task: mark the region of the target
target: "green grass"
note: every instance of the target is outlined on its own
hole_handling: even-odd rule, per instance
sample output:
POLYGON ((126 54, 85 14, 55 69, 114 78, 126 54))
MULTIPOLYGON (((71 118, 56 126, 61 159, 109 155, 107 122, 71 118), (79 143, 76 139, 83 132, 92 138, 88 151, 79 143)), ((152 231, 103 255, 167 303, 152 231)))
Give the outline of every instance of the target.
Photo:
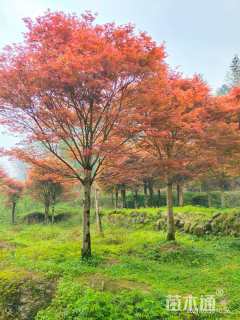
MULTIPOLYGON (((165 233, 155 230, 150 226, 136 228, 132 227, 127 228, 109 225, 104 221, 105 237, 100 237, 95 231, 95 224, 92 225, 92 233, 93 257, 87 261, 81 261, 80 256, 81 238, 80 211, 76 208, 71 208, 66 204, 58 205, 58 211, 71 212, 73 217, 67 222, 54 225, 33 225, 29 226, 21 224, 15 226, 1 225, 0 230, 0 297, 4 293, 11 283, 19 283, 20 279, 28 277, 32 279, 41 278, 48 282, 54 282, 57 286, 56 292, 52 301, 48 301, 49 306, 42 307, 36 319, 40 320, 107 319, 151 319, 240 319, 240 303, 239 299, 240 285, 240 239, 229 237, 216 237, 210 236, 199 238, 184 234, 177 234, 177 241, 169 244, 165 241, 165 233), (167 313, 165 304, 167 295, 177 295, 184 297, 190 294, 197 297, 210 294, 216 295, 218 305, 224 301, 232 314, 199 315, 194 317, 187 313, 183 314, 167 313), (216 292, 222 292, 221 296, 217 296, 216 292)), ((175 210, 187 214, 197 214, 209 217, 217 210, 188 206, 175 210)), ((143 210, 149 214, 156 215, 165 208, 158 209, 138 209, 139 213, 143 210)), ((129 210, 121 210, 122 213, 128 214, 129 210)))

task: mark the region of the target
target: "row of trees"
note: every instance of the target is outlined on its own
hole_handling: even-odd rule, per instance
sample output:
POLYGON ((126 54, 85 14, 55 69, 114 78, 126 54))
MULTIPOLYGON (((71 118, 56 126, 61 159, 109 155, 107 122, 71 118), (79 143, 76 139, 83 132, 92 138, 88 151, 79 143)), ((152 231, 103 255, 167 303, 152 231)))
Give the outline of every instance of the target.
POLYGON ((61 12, 49 12, 35 20, 25 19, 27 30, 23 44, 7 46, 0 59, 0 78, 1 122, 14 132, 24 135, 22 147, 11 151, 10 154, 42 168, 44 159, 50 155, 55 162, 45 163, 44 168, 48 174, 56 175, 64 180, 76 180, 83 186, 84 194, 82 257, 91 256, 90 217, 91 191, 94 181, 107 188, 112 187, 118 190, 119 185, 124 199, 124 184, 132 185, 137 193, 139 185, 144 184, 151 193, 152 178, 158 179, 167 186, 168 222, 167 238, 171 240, 175 239, 173 208, 173 184, 177 183, 180 188, 185 181, 203 178, 218 174, 229 174, 238 162, 239 134, 240 123, 239 110, 240 88, 235 88, 228 96, 218 97, 211 96, 207 85, 198 75, 188 79, 171 70, 164 60, 166 54, 163 46, 157 44, 145 33, 137 33, 131 25, 118 26, 113 23, 99 25, 94 22, 95 17, 89 13, 83 14, 80 18, 74 15, 67 15, 61 12))
POLYGON ((35 201, 42 204, 44 208, 45 223, 49 223, 51 218, 51 222, 54 223, 55 204, 61 200, 66 199, 70 199, 73 195, 73 185, 69 186, 68 182, 62 180, 62 178, 55 174, 51 174, 48 170, 46 170, 44 165, 49 163, 53 161, 49 158, 41 161, 42 166, 38 165, 33 165, 28 169, 27 173, 27 177, 26 181, 20 181, 9 177, 9 176, 2 168, 0 171, 0 190, 6 200, 5 202, 7 206, 11 207, 11 221, 14 225, 16 221, 16 207, 18 202, 22 197, 24 195, 28 195, 35 201))

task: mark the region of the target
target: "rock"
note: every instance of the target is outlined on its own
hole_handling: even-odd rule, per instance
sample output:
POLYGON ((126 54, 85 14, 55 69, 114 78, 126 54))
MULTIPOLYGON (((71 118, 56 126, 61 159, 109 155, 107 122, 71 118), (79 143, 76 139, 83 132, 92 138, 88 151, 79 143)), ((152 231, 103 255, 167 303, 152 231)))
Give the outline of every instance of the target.
POLYGON ((50 303, 52 298, 55 291, 55 283, 50 281, 48 279, 42 278, 38 276, 30 274, 26 274, 19 278, 16 274, 16 277, 6 278, 0 278, 0 320, 33 320, 40 309, 47 307, 50 303))
POLYGON ((184 221, 182 221, 179 217, 175 219, 175 226, 179 229, 183 229, 184 227, 184 221))
POLYGON ((189 231, 188 232, 192 234, 195 234, 195 229, 197 229, 199 224, 198 222, 194 222, 196 223, 191 223, 189 229, 189 231))
POLYGON ((212 230, 212 226, 210 222, 208 222, 206 223, 204 228, 206 233, 210 233, 212 230))
MULTIPOLYGON (((185 214, 177 212, 179 213, 175 213, 175 223, 176 229, 184 232, 194 234, 198 236, 202 236, 206 234, 223 235, 229 235, 240 236, 240 212, 218 212, 213 215, 209 220, 206 220, 206 216, 202 215, 198 212, 194 213, 194 212, 185 214)), ((167 212, 162 212, 157 215, 151 215, 145 212, 137 211, 132 210, 129 214, 121 212, 112 212, 107 218, 110 223, 116 224, 130 228, 137 225, 142 224, 152 223, 156 230, 166 230, 167 224, 167 212)))
POLYGON ((165 221, 161 218, 162 219, 158 219, 155 225, 156 226, 156 230, 163 230, 165 226, 165 221))
POLYGON ((143 224, 144 224, 150 220, 146 219, 147 215, 143 212, 136 212, 134 211, 129 214, 128 215, 119 213, 111 212, 113 213, 109 214, 107 218, 109 223, 112 224, 113 224, 126 227, 131 227, 132 225, 143 224))
POLYGON ((190 232, 191 224, 190 222, 185 222, 184 225, 184 232, 189 233, 190 232))
POLYGON ((221 217, 221 213, 215 213, 210 221, 211 222, 215 219, 219 217, 220 215, 221 217))
POLYGON ((198 236, 203 236, 205 234, 205 230, 204 225, 199 225, 195 226, 195 227, 193 231, 194 234, 198 236))

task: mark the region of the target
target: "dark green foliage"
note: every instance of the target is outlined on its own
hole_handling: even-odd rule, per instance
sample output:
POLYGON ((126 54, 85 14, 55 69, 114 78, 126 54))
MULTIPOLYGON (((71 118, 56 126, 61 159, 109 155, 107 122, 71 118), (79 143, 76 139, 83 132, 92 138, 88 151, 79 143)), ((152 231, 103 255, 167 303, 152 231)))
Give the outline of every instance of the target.
MULTIPOLYGON (((161 194, 160 199, 159 197, 156 193, 155 195, 154 193, 152 201, 153 199, 152 207, 156 207, 165 206, 166 204, 166 196, 165 194, 161 194)), ((144 196, 143 194, 138 194, 137 201, 138 208, 139 207, 144 207, 145 205, 145 203, 149 206, 149 198, 145 199, 147 200, 145 202, 144 196)), ((130 208, 134 208, 134 203, 135 203, 134 199, 134 195, 130 193, 127 196, 127 207, 130 208)))
POLYGON ((203 206, 207 207, 208 205, 208 197, 206 193, 202 193, 200 194, 193 194, 191 199, 190 200, 192 205, 196 205, 203 206))
MULTIPOLYGON (((184 191, 184 205, 195 205, 199 206, 208 207, 209 205, 209 201, 208 197, 210 197, 211 207, 221 208, 221 191, 212 191, 208 193, 206 192, 198 192, 184 191)), ((225 194, 225 199, 226 207, 240 207, 240 192, 236 191, 226 191, 225 194)), ((160 197, 155 193, 153 196, 153 207, 160 207, 166 205, 166 194, 163 190, 160 197)), ((135 204, 134 200, 134 196, 129 192, 126 196, 126 200, 127 208, 134 208, 135 204)), ((137 203, 137 207, 144 207, 145 205, 144 198, 144 194, 138 194, 137 203)), ((177 206, 177 195, 175 191, 173 195, 174 206, 177 206)), ((111 204, 108 205, 111 207, 111 204)))
POLYGON ((107 320, 105 319, 117 320, 121 319, 126 320, 145 320, 153 320, 170 319, 165 310, 165 299, 158 295, 146 295, 135 292, 124 292, 113 295, 112 293, 108 292, 95 291, 91 289, 83 288, 80 284, 69 281, 64 281, 59 287, 58 293, 51 306, 44 311, 39 312, 37 320, 64 320, 75 320, 80 319, 93 320, 107 320))

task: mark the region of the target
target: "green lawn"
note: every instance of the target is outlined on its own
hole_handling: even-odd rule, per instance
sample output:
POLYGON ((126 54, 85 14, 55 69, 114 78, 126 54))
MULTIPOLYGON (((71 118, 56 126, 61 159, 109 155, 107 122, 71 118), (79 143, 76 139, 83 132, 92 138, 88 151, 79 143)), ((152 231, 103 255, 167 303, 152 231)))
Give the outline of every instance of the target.
MULTIPOLYGON (((164 232, 156 231, 151 225, 126 228, 104 224, 105 232, 104 239, 95 233, 95 225, 92 226, 93 235, 92 239, 93 251, 93 258, 88 261, 81 261, 80 256, 81 229, 79 216, 75 213, 69 222, 52 226, 36 225, 29 226, 21 224, 14 226, 2 225, 0 231, 0 304, 2 309, 17 303, 23 303, 18 292, 35 290, 37 298, 46 291, 45 284, 52 284, 53 293, 49 295, 49 299, 39 306, 38 320, 71 319, 214 319, 240 319, 240 239, 229 237, 216 237, 210 236, 203 238, 182 234, 177 234, 177 243, 166 243, 164 232), (218 309, 222 305, 228 309, 230 313, 223 313, 192 315, 187 312, 180 314, 166 311, 166 299, 168 295, 180 295, 183 304, 189 295, 193 295, 199 304, 201 296, 214 295, 218 309), (42 291, 38 293, 39 287, 42 291)), ((0 313, 0 319, 18 319, 19 310, 9 307, 10 311, 0 313)), ((36 311, 33 307, 27 319, 34 319, 36 311)), ((203 214, 211 215, 213 212, 202 209, 203 214)), ((201 208, 195 208, 199 213, 201 208)), ((186 211, 190 208, 180 209, 186 211)))

